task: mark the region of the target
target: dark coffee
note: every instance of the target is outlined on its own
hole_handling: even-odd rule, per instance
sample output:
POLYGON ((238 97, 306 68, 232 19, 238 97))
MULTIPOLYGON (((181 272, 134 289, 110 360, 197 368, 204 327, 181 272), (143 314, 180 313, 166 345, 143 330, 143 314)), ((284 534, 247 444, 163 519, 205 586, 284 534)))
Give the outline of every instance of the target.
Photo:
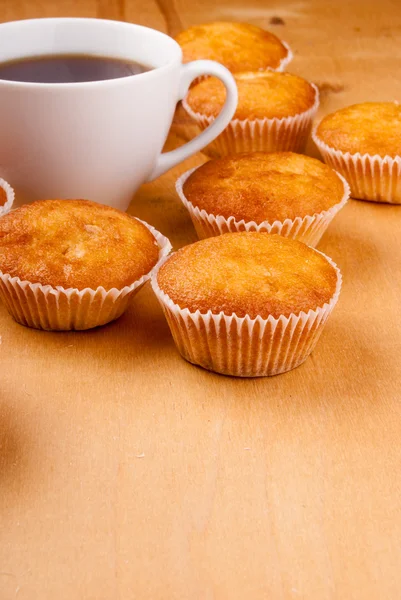
POLYGON ((74 83, 100 81, 121 78, 148 72, 151 68, 137 62, 124 59, 112 58, 93 55, 83 55, 73 54, 71 55, 51 55, 32 57, 28 57, 0 63, 0 79, 9 81, 43 83, 74 83))

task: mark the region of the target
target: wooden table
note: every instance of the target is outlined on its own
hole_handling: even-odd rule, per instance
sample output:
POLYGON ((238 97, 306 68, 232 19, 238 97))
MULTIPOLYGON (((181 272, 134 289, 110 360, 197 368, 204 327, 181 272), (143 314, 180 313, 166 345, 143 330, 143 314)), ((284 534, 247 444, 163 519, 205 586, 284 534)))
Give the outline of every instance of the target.
MULTIPOLYGON (((149 288, 143 290, 125 316, 112 325, 86 333, 53 334, 26 329, 14 323, 4 309, 0 309, 1 358, 0 397, 0 600, 237 600, 395 600, 401 597, 400 437, 401 433, 400 208, 350 201, 319 246, 341 266, 345 280, 342 296, 315 352, 301 368, 280 377, 257 380, 236 380, 212 374, 187 364, 177 354, 160 309, 149 288)), ((0 20, 45 16, 91 16, 129 20, 174 33, 190 24, 215 19, 247 20, 271 29, 290 43, 296 54, 290 69, 319 84, 322 98, 321 114, 355 101, 401 99, 401 4, 396 0, 353 0, 289 2, 226 0, 189 3, 183 0, 0 0, 0 20)), ((143 187, 131 205, 131 212, 149 221, 171 238, 175 248, 196 239, 190 220, 174 193, 174 180, 180 172, 205 158, 197 157, 152 184, 143 187)), ((178 143, 173 130, 170 143, 178 143)))

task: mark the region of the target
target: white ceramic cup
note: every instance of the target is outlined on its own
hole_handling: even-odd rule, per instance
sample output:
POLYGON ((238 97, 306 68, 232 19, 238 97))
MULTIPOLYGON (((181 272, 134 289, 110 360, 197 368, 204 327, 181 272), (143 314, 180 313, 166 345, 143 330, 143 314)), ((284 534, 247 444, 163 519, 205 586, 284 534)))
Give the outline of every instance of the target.
POLYGON ((15 188, 18 203, 44 198, 87 198, 125 210, 140 184, 155 178, 201 149, 219 135, 233 117, 237 102, 237 91, 234 79, 226 68, 214 61, 202 60, 182 65, 182 50, 173 39, 158 31, 129 23, 92 19, 56 18, 19 21, 0 24, 0 62, 31 56, 69 54, 89 54, 133 60, 151 67, 150 71, 137 75, 104 81, 57 84, 20 83, 0 80, 0 175, 15 188), (176 103, 185 96, 192 81, 201 75, 214 75, 221 79, 227 90, 226 102, 218 118, 208 129, 182 147, 167 153, 161 153, 173 118, 176 103))

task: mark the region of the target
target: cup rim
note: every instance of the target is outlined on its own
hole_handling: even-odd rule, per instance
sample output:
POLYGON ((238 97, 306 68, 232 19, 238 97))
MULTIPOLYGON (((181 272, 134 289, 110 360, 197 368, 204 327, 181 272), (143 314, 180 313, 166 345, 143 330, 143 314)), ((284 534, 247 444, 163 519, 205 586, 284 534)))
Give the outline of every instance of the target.
POLYGON ((118 78, 93 81, 56 83, 26 82, 0 79, 0 87, 30 88, 31 89, 37 88, 41 90, 79 89, 100 87, 106 85, 122 85, 135 79, 136 80, 150 79, 155 77, 159 73, 169 69, 174 65, 182 63, 182 51, 178 43, 170 36, 158 30, 145 26, 129 22, 107 19, 102 19, 87 17, 48 17, 44 18, 40 18, 16 20, 0 23, 0 39, 2 31, 6 28, 18 28, 45 22, 50 23, 80 23, 85 22, 95 24, 109 24, 115 27, 123 27, 127 29, 145 30, 154 35, 158 35, 170 44, 175 54, 169 61, 162 65, 153 67, 148 71, 141 73, 118 78))

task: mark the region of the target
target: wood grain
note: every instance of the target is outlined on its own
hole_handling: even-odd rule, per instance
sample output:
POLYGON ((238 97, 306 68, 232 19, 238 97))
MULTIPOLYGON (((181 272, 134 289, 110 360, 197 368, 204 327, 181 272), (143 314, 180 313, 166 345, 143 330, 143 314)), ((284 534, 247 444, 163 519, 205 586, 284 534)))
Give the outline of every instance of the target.
MULTIPOLYGON (((398 314, 401 285, 399 236, 401 208, 351 201, 323 238, 320 248, 340 264, 344 277, 343 294, 314 354, 297 370, 272 379, 235 380, 205 372, 184 362, 176 353, 165 321, 149 287, 143 290, 125 316, 109 326, 86 333, 50 334, 17 326, 0 307, 0 600, 72 600, 182 599, 223 600, 395 600, 400 597, 401 581, 400 439, 401 325, 398 314)), ((243 19, 269 28, 294 46, 295 58, 291 70, 319 83, 322 93, 322 114, 354 101, 400 99, 401 5, 394 0, 310 1, 290 2, 225 0, 218 2, 111 0, 0 0, 0 20, 45 16, 73 15, 123 19, 143 23, 174 34, 178 28, 210 19, 243 19)), ((204 159, 200 155, 155 182, 144 186, 131 205, 131 212, 151 222, 170 238, 176 248, 195 239, 195 232, 173 189, 178 173, 204 159)), ((180 143, 174 130, 168 145, 180 143)))

